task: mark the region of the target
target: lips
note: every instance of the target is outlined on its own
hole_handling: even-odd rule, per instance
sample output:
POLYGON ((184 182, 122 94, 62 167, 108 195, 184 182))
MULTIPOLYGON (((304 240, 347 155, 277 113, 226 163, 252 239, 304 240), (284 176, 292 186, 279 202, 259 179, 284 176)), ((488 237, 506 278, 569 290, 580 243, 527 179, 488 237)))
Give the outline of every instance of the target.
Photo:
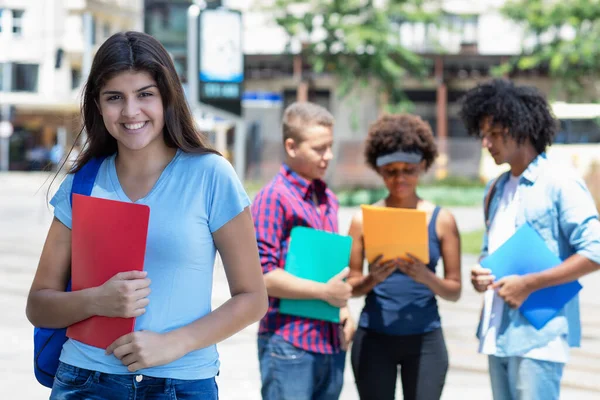
POLYGON ((123 125, 126 129, 131 130, 138 130, 144 127, 147 123, 147 121, 143 122, 133 123, 123 124, 123 125))

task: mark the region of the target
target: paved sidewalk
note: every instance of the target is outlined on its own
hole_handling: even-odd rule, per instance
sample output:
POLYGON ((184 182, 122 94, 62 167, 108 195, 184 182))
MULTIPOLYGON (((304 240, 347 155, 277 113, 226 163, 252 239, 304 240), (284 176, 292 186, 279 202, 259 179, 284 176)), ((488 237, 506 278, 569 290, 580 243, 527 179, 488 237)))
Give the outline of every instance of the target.
MULTIPOLYGON (((46 186, 42 187, 46 178, 43 174, 26 174, 13 173, 0 175, 0 317, 0 400, 30 400, 48 398, 49 391, 35 382, 32 371, 32 328, 25 316, 25 302, 52 215, 50 208, 45 205, 46 186)), ((442 400, 491 399, 485 357, 476 353, 477 344, 474 335, 482 298, 470 288, 467 271, 476 259, 466 256, 463 260, 463 296, 458 303, 439 302, 451 364, 442 400)), ((582 349, 572 350, 571 361, 564 374, 562 400, 591 400, 600 398, 600 382, 597 378, 600 368, 600 316, 597 312, 600 300, 595 291, 600 290, 600 273, 581 280, 584 287, 581 297, 584 336, 582 349)), ((220 344, 222 367, 218 381, 222 400, 260 400, 260 384, 256 351, 256 328, 255 324, 220 344)), ((476 229, 481 226, 481 210, 453 209, 461 230, 476 229)), ((213 292, 214 308, 228 299, 228 288, 222 267, 217 264, 213 292)), ((358 400, 348 360, 341 400, 358 400)), ((346 233, 352 213, 357 209, 343 209, 340 214, 340 231, 346 233)), ((362 299, 353 299, 350 306, 355 316, 361 311, 362 299)), ((397 399, 402 399, 399 387, 397 399)))

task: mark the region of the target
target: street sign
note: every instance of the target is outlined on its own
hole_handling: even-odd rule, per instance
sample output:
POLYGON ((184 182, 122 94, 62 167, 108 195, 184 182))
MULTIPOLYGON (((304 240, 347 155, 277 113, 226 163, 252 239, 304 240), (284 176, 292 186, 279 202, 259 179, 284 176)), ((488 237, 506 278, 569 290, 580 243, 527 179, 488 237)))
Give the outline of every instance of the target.
POLYGON ((242 17, 240 11, 223 8, 205 9, 200 12, 198 24, 198 101, 240 116, 242 112, 241 102, 244 77, 244 60, 242 44, 242 17))
POLYGON ((7 121, 0 121, 0 138, 6 138, 6 139, 11 137, 14 131, 14 128, 11 122, 7 121))

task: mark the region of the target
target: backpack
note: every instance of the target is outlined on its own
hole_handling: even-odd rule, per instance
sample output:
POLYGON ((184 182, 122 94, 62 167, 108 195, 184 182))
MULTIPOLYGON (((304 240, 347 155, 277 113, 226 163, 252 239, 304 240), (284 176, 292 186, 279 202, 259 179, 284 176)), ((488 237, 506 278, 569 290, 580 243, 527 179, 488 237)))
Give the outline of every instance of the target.
MULTIPOLYGON (((58 329, 40 328, 35 326, 34 331, 34 371, 37 381, 45 387, 52 388, 54 379, 59 363, 59 359, 63 345, 67 341, 66 332, 66 328, 58 329)), ((81 168, 74 176, 70 197, 71 205, 73 193, 90 196, 91 194, 98 171, 105 157, 92 159, 81 168)), ((71 291, 71 284, 70 280, 65 291, 71 291)))

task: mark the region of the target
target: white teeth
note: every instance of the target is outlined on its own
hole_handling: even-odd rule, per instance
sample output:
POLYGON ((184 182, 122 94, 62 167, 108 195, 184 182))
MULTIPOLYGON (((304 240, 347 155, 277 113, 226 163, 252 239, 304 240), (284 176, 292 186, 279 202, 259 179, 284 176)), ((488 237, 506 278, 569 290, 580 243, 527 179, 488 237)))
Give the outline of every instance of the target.
POLYGON ((145 124, 145 122, 139 122, 141 123, 131 124, 124 124, 124 125, 127 129, 134 130, 142 128, 145 124))

